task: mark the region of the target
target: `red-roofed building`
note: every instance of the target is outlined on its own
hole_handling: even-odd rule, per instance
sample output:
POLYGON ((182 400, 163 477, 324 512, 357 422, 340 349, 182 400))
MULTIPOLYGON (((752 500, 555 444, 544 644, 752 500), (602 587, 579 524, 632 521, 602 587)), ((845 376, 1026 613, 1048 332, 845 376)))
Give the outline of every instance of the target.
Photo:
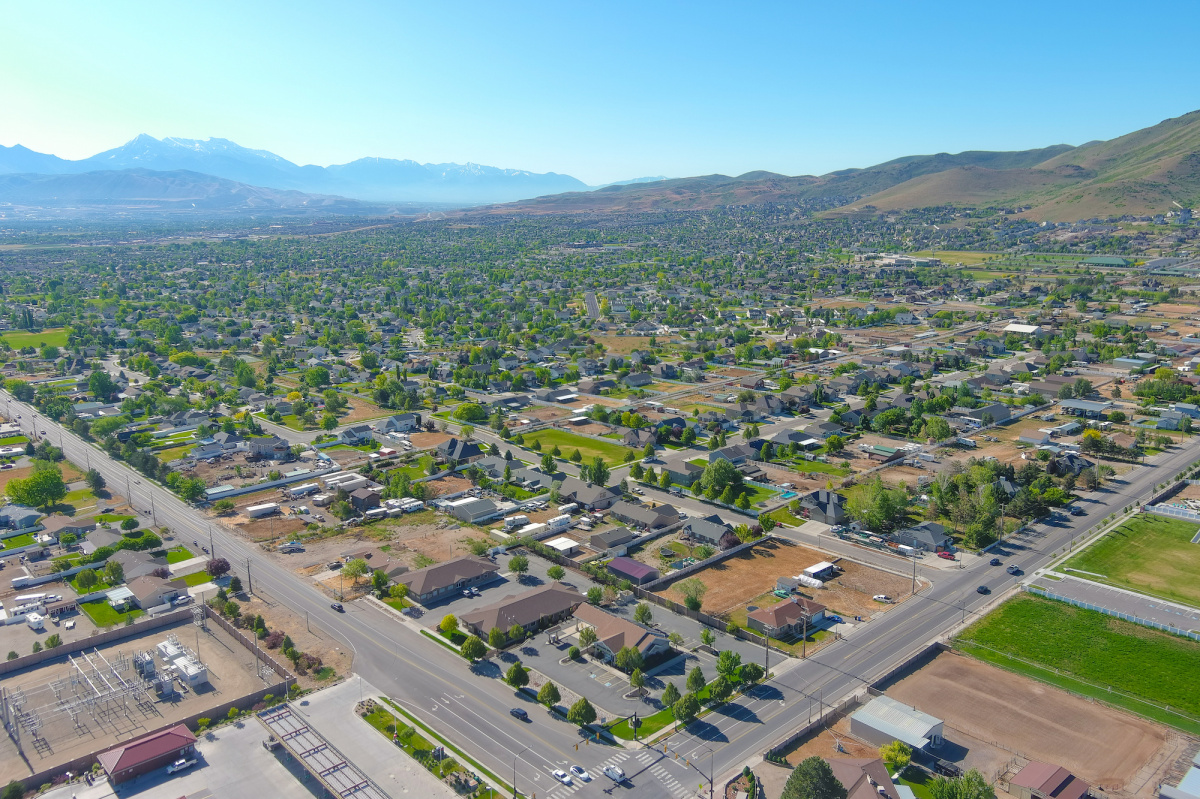
POLYGON ((747 613, 747 627, 777 639, 785 639, 793 635, 802 634, 806 628, 812 628, 824 620, 826 607, 816 601, 794 596, 790 601, 784 601, 770 606, 758 608, 747 613))
POLYGON ((125 743, 99 754, 97 759, 106 772, 111 783, 118 784, 166 766, 178 759, 194 755, 196 738, 185 725, 175 726, 125 743))
POLYGON ((1060 766, 1035 761, 1031 761, 1011 779, 1011 793, 1018 799, 1081 799, 1089 794, 1090 785, 1060 766))

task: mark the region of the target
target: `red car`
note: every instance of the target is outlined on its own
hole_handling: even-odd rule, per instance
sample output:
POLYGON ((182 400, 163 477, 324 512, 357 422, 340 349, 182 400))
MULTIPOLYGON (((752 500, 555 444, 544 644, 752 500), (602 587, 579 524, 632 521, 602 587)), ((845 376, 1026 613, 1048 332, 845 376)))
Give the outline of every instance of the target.
POLYGON ((943 551, 937 553, 938 557, 949 560, 955 560, 955 556, 949 552, 943 551))

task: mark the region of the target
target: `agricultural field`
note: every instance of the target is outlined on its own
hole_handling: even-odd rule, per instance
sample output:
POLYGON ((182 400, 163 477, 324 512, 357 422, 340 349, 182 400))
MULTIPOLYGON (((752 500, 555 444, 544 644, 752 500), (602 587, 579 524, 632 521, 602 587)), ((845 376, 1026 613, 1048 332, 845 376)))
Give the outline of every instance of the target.
POLYGON ((579 450, 584 459, 589 460, 597 456, 602 457, 609 465, 622 464, 627 453, 637 454, 634 450, 619 444, 600 441, 573 434, 567 431, 555 429, 546 429, 533 432, 523 436, 527 447, 535 441, 540 442, 542 452, 549 452, 557 445, 565 458, 575 449, 579 450))
POLYGON ((1200 543, 1192 543, 1200 529, 1198 524, 1149 514, 1141 514, 1122 525, 1068 560, 1063 566, 1076 570, 1075 575, 1091 580, 1147 593, 1169 600, 1200 608, 1200 543))
POLYGON ((1200 730, 1200 643, 1089 610, 1025 593, 1004 603, 998 609, 962 632, 956 644, 961 650, 989 663, 1113 704, 1199 734, 1200 730))

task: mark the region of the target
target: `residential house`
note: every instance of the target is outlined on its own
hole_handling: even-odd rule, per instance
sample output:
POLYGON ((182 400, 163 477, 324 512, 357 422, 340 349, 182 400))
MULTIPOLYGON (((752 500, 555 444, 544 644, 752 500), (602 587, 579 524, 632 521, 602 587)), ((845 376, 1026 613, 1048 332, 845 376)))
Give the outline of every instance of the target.
POLYGON ((337 435, 337 439, 339 443, 352 446, 373 440, 373 431, 369 425, 363 424, 348 427, 340 431, 337 435))
POLYGON ((1055 476, 1070 474, 1077 477, 1084 470, 1093 467, 1094 463, 1079 455, 1071 452, 1062 452, 1046 463, 1046 470, 1048 474, 1055 476))
POLYGON ((622 496, 620 488, 599 486, 591 483, 585 483, 580 479, 568 476, 564 478, 559 489, 559 495, 564 503, 575 503, 589 510, 607 509, 622 496))
POLYGON ((622 437, 621 441, 624 445, 638 450, 642 450, 646 444, 652 444, 656 443, 657 437, 652 430, 643 428, 636 430, 627 430, 622 437))
POLYGON ((660 504, 653 508, 624 501, 618 501, 610 507, 610 516, 615 519, 638 529, 653 530, 658 530, 679 522, 678 511, 670 504, 660 504))
POLYGON ((380 494, 368 488, 363 487, 356 490, 350 493, 349 498, 350 503, 354 510, 360 514, 380 506, 380 494))
POLYGON ((741 543, 730 526, 721 521, 719 515, 713 514, 708 517, 689 519, 680 530, 684 537, 720 550, 728 549, 741 543))
POLYGON ((411 571, 401 576, 399 582, 409 587, 409 598, 425 605, 452 595, 458 595, 463 588, 479 585, 495 579, 499 576, 499 566, 483 558, 471 556, 460 556, 438 564, 411 571))
POLYGON ((461 521, 474 524, 484 522, 497 517, 502 513, 490 499, 466 497, 459 499, 445 502, 442 507, 453 516, 461 521))
POLYGON ((147 610, 171 603, 178 597, 187 595, 187 585, 184 580, 170 580, 150 575, 145 575, 127 581, 126 585, 132 594, 137 607, 143 610, 147 610))
POLYGON ((272 460, 289 460, 291 456, 291 450, 289 442, 278 436, 273 435, 266 437, 248 439, 247 444, 248 454, 254 458, 264 458, 272 460))
POLYGON ((654 382, 652 375, 647 372, 631 373, 621 380, 626 387, 633 388, 644 387, 654 382))
MULTIPOLYGON (((899 788, 892 780, 886 766, 880 758, 826 758, 834 776, 846 790, 846 799, 902 799, 899 788)), ((906 791, 905 796, 912 795, 906 791)))
POLYGON ((933 552, 949 551, 952 547, 952 542, 942 525, 934 522, 925 521, 913 526, 905 528, 893 534, 892 539, 896 542, 922 551, 933 552))
POLYGON ((1091 786, 1062 767, 1037 761, 1030 761, 1011 779, 1009 793, 1017 799, 1085 799, 1089 794, 1091 786))
POLYGON ((447 463, 453 461, 460 465, 472 463, 478 460, 484 456, 484 452, 480 446, 473 442, 469 442, 456 438, 450 438, 437 446, 436 450, 439 457, 447 463))
POLYGON ((147 551, 118 550, 107 560, 121 565, 126 583, 130 582, 140 577, 150 575, 164 575, 169 573, 166 557, 154 557, 147 551))
POLYGON ((377 425, 377 429, 381 432, 386 433, 402 433, 417 430, 421 427, 422 419, 420 413, 405 413, 390 417, 377 425))
POLYGON ((627 528, 621 527, 597 533, 591 535, 588 542, 590 546, 600 552, 604 552, 608 550, 628 544, 636 539, 636 534, 627 528))
POLYGON ((805 518, 831 525, 840 525, 846 523, 848 515, 845 505, 845 499, 839 494, 824 489, 820 489, 800 498, 801 511, 805 518))
POLYGON ((821 624, 825 619, 826 606, 804 597, 793 596, 790 601, 786 600, 769 606, 760 607, 747 613, 747 627, 775 639, 785 640, 821 624))

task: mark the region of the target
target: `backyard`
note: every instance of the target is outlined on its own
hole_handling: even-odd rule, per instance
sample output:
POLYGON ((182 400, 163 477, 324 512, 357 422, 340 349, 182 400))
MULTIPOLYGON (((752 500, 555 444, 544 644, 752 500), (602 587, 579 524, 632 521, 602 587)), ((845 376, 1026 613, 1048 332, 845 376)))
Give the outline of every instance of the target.
POLYGON ((1200 528, 1196 523, 1141 513, 1067 561, 1064 567, 1088 573, 1080 575, 1092 580, 1148 593, 1166 599, 1200 608, 1200 543, 1191 543, 1200 528))
POLYGON ((135 609, 126 612, 118 612, 108 604, 107 600, 102 599, 96 601, 80 604, 80 609, 88 616, 99 629, 125 624, 129 620, 135 619, 145 614, 143 610, 135 609))
POLYGON ((1029 594, 1022 594, 1002 604, 996 611, 966 629, 955 643, 959 649, 982 660, 1109 703, 1190 731, 1200 732, 1200 668, 1200 643, 1102 614, 1029 594), (1189 714, 1191 721, 1162 708, 1166 706, 1189 714))
POLYGON ((585 461, 600 455, 609 465, 622 464, 627 454, 637 454, 630 448, 617 444, 584 437, 563 430, 553 429, 546 429, 533 432, 523 436, 527 446, 539 441, 542 452, 549 452, 558 445, 564 459, 577 448, 585 461))

